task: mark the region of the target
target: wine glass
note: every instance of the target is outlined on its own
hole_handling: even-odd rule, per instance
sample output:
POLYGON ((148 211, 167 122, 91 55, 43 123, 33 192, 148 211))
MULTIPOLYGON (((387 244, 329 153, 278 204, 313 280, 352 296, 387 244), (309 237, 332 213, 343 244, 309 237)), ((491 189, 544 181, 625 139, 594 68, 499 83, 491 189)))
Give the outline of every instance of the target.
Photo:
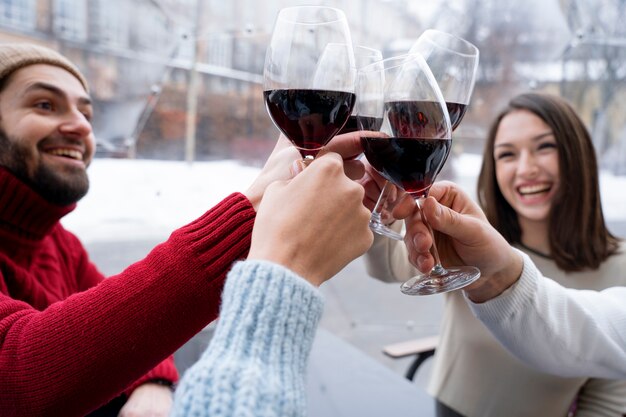
POLYGON ((470 101, 474 86, 479 62, 479 51, 477 47, 465 40, 445 32, 429 29, 421 35, 410 49, 409 54, 419 53, 426 61, 437 82, 445 100, 450 117, 453 131, 457 128, 464 116, 470 101))
MULTIPOLYGON (((354 45, 353 50, 355 61, 355 66, 356 70, 383 59, 382 54, 380 50, 360 45, 354 45)), ((357 94, 356 103, 348 120, 338 134, 350 133, 358 130, 356 118, 356 113, 359 102, 359 97, 357 94)), ((381 127, 372 126, 372 130, 377 130, 381 127)))
MULTIPOLYGON (((377 116, 382 117, 382 126, 379 132, 367 131, 365 123, 361 123, 361 113, 357 113, 357 122, 362 131, 361 141, 368 161, 381 175, 414 198, 423 220, 432 232, 422 211, 421 205, 448 155, 451 147, 451 137, 452 127, 446 103, 435 79, 424 59, 420 54, 392 57, 359 70, 357 95, 361 94, 369 80, 384 80, 383 94, 371 99, 379 102, 377 116)), ((402 284, 401 292, 411 295, 425 295, 446 292, 464 287, 480 277, 480 272, 476 267, 466 266, 444 268, 440 261, 433 235, 432 251, 436 265, 429 273, 419 275, 402 284)))
MULTIPOLYGON (((439 30, 429 29, 421 35, 410 49, 409 54, 418 53, 424 58, 435 78, 444 98, 451 122, 453 132, 459 126, 467 110, 475 83, 479 60, 479 50, 475 45, 461 38, 439 30)), ((401 290, 408 295, 416 291, 420 291, 421 276, 417 276, 403 284, 401 290)), ((439 265, 438 255, 435 259, 439 265)), ((436 254, 436 247, 432 253, 436 254)), ((476 279, 480 276, 477 268, 478 274, 476 279)), ((464 280, 460 280, 461 285, 464 280)))
MULTIPOLYGON (((445 32, 429 29, 421 35, 410 49, 409 54, 418 53, 424 58, 435 78, 443 95, 450 117, 453 131, 458 127, 465 114, 468 107, 475 83, 479 60, 479 51, 477 47, 465 40, 445 32)), ((378 233, 397 240, 402 240, 404 236, 381 224, 372 229, 378 233)), ((389 183, 385 183, 373 213, 379 213, 382 209, 386 200, 386 193, 389 183)))
MULTIPOLYGON (((357 102, 355 109, 358 130, 375 131, 380 130, 383 120, 382 115, 384 111, 384 93, 386 77, 387 81, 391 81, 401 67, 400 61, 394 59, 384 60, 380 59, 368 65, 366 71, 358 70, 357 75, 357 102)), ((371 230, 378 234, 397 240, 402 240, 404 236, 385 225, 382 221, 382 212, 393 185, 386 181, 377 200, 371 215, 369 225, 371 230)))
MULTIPOLYGON (((372 212, 369 225, 372 230, 378 234, 392 238, 402 240, 402 235, 386 226, 382 220, 382 212, 388 195, 391 190, 391 186, 386 182, 381 192, 372 212)), ((368 91, 362 90, 361 94, 357 94, 356 103, 351 114, 343 128, 340 130, 339 134, 349 133, 359 130, 357 123, 357 108, 361 106, 361 123, 365 123, 364 112, 368 113, 367 106, 371 105, 370 95, 368 91)), ((354 51, 356 70, 376 62, 382 61, 383 58, 380 50, 358 45, 353 46, 354 51)), ((374 117, 368 118, 367 130, 379 130, 382 122, 382 118, 374 117)), ((371 89, 377 89, 382 93, 383 84, 382 80, 378 83, 369 83, 365 85, 371 89)))
POLYGON ((301 153, 305 163, 312 161, 318 153, 341 129, 350 115, 355 103, 355 80, 356 72, 350 32, 345 15, 341 10, 320 6, 298 6, 283 9, 279 12, 267 52, 264 69, 264 97, 267 110, 274 123, 301 153), (342 44, 342 48, 328 47, 334 44, 342 44))

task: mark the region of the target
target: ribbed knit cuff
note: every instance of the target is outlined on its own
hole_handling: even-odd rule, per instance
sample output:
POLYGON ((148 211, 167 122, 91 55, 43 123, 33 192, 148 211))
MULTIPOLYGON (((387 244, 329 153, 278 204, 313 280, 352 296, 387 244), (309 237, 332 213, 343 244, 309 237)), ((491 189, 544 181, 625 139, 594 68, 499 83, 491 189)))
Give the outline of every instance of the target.
POLYGON ((206 271, 210 271, 210 277, 224 279, 234 262, 245 258, 250 248, 252 230, 256 213, 248 199, 240 193, 233 193, 198 218, 192 222, 176 230, 166 242, 166 253, 157 255, 156 259, 157 267, 164 262, 158 257, 163 255, 170 256, 174 254, 181 258, 185 258, 184 263, 186 269, 198 276, 206 276, 206 271))
POLYGON ((216 345, 226 347, 228 351, 239 350, 243 355, 248 352, 262 360, 273 362, 278 360, 299 362, 305 360, 311 346, 316 328, 323 309, 323 301, 320 292, 312 285, 288 269, 273 263, 262 261, 247 261, 237 263, 229 274, 225 285, 219 323, 215 337, 219 341, 216 345))
POLYGON ((534 264, 526 254, 516 249, 515 250, 523 257, 523 266, 522 273, 519 280, 497 297, 484 303, 473 303, 466 295, 466 300, 475 316, 485 323, 496 323, 508 320, 512 316, 521 312, 531 303, 536 292, 538 283, 537 280, 542 276, 534 264))
POLYGON ((306 412, 306 397, 304 379, 308 358, 317 326, 323 310, 323 301, 319 291, 303 279, 285 268, 265 261, 247 261, 237 263, 229 274, 224 288, 222 308, 216 332, 207 350, 196 364, 184 375, 177 390, 173 416, 210 415, 300 416, 306 412))

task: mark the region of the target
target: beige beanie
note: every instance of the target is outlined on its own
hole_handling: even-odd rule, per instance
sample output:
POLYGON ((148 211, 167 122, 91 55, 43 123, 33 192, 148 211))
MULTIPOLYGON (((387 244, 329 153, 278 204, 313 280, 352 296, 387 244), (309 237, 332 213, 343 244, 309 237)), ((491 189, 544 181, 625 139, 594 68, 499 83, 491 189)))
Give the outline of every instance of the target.
POLYGON ((76 77, 81 83, 87 92, 88 90, 88 84, 85 78, 77 67, 66 58, 54 50, 38 45, 24 43, 0 44, 0 82, 17 70, 30 65, 39 64, 46 64, 60 67, 66 70, 76 77))

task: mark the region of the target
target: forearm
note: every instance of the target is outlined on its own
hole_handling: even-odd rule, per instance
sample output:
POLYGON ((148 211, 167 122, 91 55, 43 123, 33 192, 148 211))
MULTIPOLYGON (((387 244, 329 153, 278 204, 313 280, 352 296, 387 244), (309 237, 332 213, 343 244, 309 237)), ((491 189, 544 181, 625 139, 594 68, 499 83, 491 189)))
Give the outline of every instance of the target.
POLYGON ((583 376, 593 376, 603 378, 626 378, 626 341, 623 336, 626 325, 626 308, 622 302, 626 297, 626 287, 614 288, 600 292, 565 289, 553 281, 542 276, 528 257, 524 254, 524 267, 520 280, 499 296, 482 304, 469 303, 474 313, 483 322, 505 347, 525 362, 547 372, 566 377, 583 376))
POLYGON ((236 264, 229 276, 224 290, 220 317, 214 338, 202 357, 183 377, 175 395, 174 416, 201 415, 216 417, 225 417, 237 415, 253 415, 261 417, 278 416, 301 416, 306 412, 304 375, 317 324, 322 312, 322 299, 317 289, 290 271, 277 265, 262 261, 248 261, 236 264))
POLYGON ((158 246, 143 260, 133 265, 117 276, 109 278, 90 290, 76 294, 40 312, 14 300, 3 302, 0 330, 4 343, 0 353, 0 409, 3 415, 82 415, 117 395, 174 351, 217 316, 220 296, 225 276, 232 262, 245 256, 248 250, 255 212, 243 195, 234 195, 226 199, 197 220, 173 233, 169 240, 158 246))

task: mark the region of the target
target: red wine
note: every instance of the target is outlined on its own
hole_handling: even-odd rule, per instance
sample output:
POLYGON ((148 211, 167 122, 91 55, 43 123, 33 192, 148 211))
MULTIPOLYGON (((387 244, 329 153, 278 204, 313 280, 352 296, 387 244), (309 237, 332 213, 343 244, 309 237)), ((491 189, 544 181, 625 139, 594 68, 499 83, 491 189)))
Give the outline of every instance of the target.
POLYGON ((346 123, 343 127, 338 134, 350 133, 359 130, 379 131, 382 124, 382 118, 371 117, 365 116, 359 116, 351 115, 346 123))
POLYGON ((309 156, 314 157, 325 144, 342 128, 352 111, 356 97, 354 93, 337 91, 306 89, 279 89, 265 91, 264 96, 267 109, 276 125, 292 142, 300 151, 303 157, 309 156))
POLYGON ((426 138, 362 137, 361 142, 366 157, 370 164, 387 179, 415 197, 424 196, 433 183, 437 174, 444 163, 451 147, 451 139, 426 138))
POLYGON ((393 137, 402 138, 427 138, 434 139, 436 138, 449 139, 447 130, 444 122, 445 118, 444 111, 437 102, 427 101, 395 101, 385 103, 385 109, 391 128, 393 137))
POLYGON ((458 103, 450 102, 446 102, 447 110, 448 110, 453 132, 457 128, 464 116, 467 109, 467 105, 458 103))

